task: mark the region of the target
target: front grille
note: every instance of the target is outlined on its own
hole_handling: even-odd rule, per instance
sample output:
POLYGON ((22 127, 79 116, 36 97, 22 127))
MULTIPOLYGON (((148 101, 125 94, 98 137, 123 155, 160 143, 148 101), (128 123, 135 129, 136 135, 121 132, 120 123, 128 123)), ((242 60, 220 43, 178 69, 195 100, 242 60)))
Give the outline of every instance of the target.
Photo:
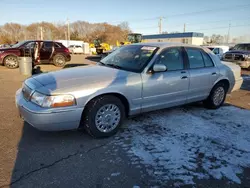
POLYGON ((228 53, 226 54, 225 55, 225 59, 232 59, 233 55, 228 53))
POLYGON ((224 59, 229 60, 235 61, 233 60, 240 61, 244 61, 244 58, 242 54, 227 53, 226 53, 224 57, 224 59))
POLYGON ((243 55, 239 54, 235 54, 234 59, 235 60, 242 60, 243 62, 244 58, 243 55))
POLYGON ((24 85, 22 89, 22 93, 25 99, 28 100, 29 100, 32 93, 32 89, 28 87, 28 86, 24 84, 24 85))

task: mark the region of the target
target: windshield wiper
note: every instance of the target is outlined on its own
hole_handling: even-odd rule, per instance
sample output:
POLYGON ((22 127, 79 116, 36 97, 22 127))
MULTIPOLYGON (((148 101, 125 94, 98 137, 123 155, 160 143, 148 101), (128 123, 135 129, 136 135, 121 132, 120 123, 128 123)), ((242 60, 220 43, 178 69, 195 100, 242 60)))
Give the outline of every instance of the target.
POLYGON ((115 64, 105 64, 105 65, 119 69, 124 69, 120 66, 115 64))
POLYGON ((98 63, 105 66, 106 64, 101 61, 98 62, 98 63))

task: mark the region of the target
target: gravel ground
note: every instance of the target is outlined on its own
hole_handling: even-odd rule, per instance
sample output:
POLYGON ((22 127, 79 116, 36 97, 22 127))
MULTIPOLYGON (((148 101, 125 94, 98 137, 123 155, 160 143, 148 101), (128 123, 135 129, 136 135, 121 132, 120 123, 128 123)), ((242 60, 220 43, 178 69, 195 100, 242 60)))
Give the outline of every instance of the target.
MULTIPOLYGON (((241 90, 230 94, 227 98, 227 102, 241 108, 226 106, 217 111, 206 110, 199 105, 195 106, 186 106, 144 114, 127 120, 117 135, 107 139, 92 139, 86 134, 78 131, 50 132, 44 132, 38 131, 22 121, 17 114, 14 99, 15 92, 20 86, 25 77, 18 74, 18 70, 9 70, 4 67, 0 67, 0 112, 1 116, 0 131, 0 187, 121 187, 250 187, 250 161, 249 118, 250 112, 240 108, 250 109, 250 72, 244 71, 244 83, 241 90)), ((97 59, 93 57, 86 59, 85 55, 73 56, 69 67, 80 65, 94 65, 97 59)), ((50 65, 41 65, 42 72, 60 69, 50 65)))

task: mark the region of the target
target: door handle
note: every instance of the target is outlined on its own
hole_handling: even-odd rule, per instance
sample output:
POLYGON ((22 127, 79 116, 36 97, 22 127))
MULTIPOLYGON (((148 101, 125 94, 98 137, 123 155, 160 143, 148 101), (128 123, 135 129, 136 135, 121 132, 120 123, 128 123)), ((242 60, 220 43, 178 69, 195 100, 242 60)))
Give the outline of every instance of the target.
POLYGON ((182 76, 181 79, 187 79, 189 77, 185 76, 182 76))
POLYGON ((218 73, 214 72, 213 71, 212 75, 216 75, 218 73))

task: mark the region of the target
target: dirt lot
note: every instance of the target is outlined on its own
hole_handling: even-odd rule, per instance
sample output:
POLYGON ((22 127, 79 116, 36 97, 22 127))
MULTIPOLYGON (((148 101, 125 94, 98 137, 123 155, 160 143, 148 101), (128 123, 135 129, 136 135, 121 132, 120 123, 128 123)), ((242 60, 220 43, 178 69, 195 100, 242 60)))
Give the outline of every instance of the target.
MULTIPOLYGON (((19 75, 18 70, 9 70, 4 67, 0 67, 0 112, 1 116, 0 131, 0 188, 5 187, 125 187, 182 187, 250 187, 250 144, 249 133, 250 111, 245 109, 250 109, 250 72, 243 70, 244 82, 242 89, 229 95, 226 100, 229 105, 215 111, 207 110, 199 105, 181 107, 144 114, 127 120, 121 130, 116 136, 106 139, 92 139, 87 134, 76 131, 52 132, 42 132, 33 128, 18 117, 15 106, 14 98, 16 90, 21 87, 21 83, 26 77, 19 75)), ((73 56, 71 63, 66 67, 95 65, 96 58, 85 59, 85 55, 73 56)), ((42 65, 40 69, 44 72, 60 69, 50 65, 42 65)))

